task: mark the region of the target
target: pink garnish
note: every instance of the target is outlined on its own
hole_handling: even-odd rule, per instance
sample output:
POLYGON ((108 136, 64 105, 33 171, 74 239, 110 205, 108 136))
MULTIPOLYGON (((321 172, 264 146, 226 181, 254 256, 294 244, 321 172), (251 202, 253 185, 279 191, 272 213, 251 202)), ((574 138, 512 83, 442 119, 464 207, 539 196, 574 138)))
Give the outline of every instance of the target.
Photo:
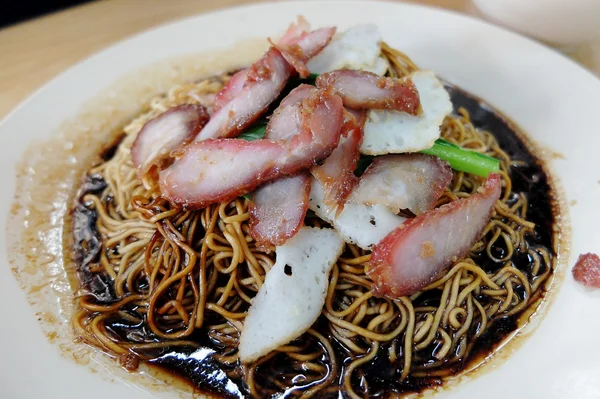
POLYGON ((598 255, 591 253, 587 253, 579 256, 578 260, 572 270, 572 275, 576 281, 588 287, 600 288, 600 258, 598 255))

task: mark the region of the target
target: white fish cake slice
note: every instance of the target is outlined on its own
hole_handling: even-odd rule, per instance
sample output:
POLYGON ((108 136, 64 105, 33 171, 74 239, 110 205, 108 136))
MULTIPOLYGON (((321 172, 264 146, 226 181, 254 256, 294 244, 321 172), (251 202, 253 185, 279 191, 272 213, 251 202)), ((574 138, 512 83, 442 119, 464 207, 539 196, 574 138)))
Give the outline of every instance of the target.
POLYGON ((440 127, 445 117, 452 112, 452 104, 449 96, 442 84, 431 71, 418 71, 410 75, 418 91, 423 111, 421 115, 415 116, 402 112, 382 110, 372 110, 368 113, 367 120, 365 124, 363 140, 360 150, 361 153, 371 155, 381 155, 393 153, 400 153, 415 152, 432 147, 436 139, 440 138, 440 127))
POLYGON ((277 348, 288 343, 301 335, 312 326, 319 316, 325 302, 329 272, 343 251, 344 241, 335 229, 302 227, 295 236, 276 249, 276 263, 267 274, 264 283, 254 299, 246 317, 240 338, 239 351, 240 358, 243 363, 253 362, 277 348))
POLYGON ((364 249, 369 250, 392 231, 403 223, 406 219, 393 213, 385 205, 379 204, 372 205, 358 204, 345 204, 344 209, 333 222, 334 226, 345 239, 349 243, 355 244, 364 249))
POLYGON ((311 192, 309 200, 309 208, 314 211, 316 215, 325 221, 333 225, 335 229, 339 232, 347 243, 355 244, 364 249, 369 250, 372 246, 380 241, 388 234, 403 223, 407 219, 397 215, 384 205, 381 204, 369 205, 358 203, 353 204, 347 203, 339 214, 336 215, 337 207, 329 207, 323 201, 323 189, 319 182, 313 177, 311 187, 311 192))
POLYGON ((380 41, 382 40, 381 35, 377 27, 372 24, 364 24, 355 26, 336 36, 332 40, 322 51, 308 62, 307 66, 312 73, 323 73, 341 69, 350 69, 363 70, 375 73, 381 76, 385 74, 389 66, 387 60, 381 56, 380 41))

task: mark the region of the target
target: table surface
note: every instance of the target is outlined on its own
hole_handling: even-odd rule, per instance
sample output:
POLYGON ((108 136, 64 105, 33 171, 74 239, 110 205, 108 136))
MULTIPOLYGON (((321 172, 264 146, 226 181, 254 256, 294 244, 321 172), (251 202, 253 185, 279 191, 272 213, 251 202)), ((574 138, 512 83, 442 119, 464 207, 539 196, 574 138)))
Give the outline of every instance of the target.
MULTIPOLYGON (((78 61, 128 36, 166 22, 187 16, 252 2, 243 0, 180 0, 176 1, 156 0, 104 0, 80 6, 32 20, 0 30, 0 102, 0 119, 35 90, 56 75, 78 61)), ((409 0, 408 2, 430 5, 463 12, 473 13, 470 0, 409 0)), ((600 57, 594 58, 586 48, 577 48, 569 55, 600 76, 600 57)))

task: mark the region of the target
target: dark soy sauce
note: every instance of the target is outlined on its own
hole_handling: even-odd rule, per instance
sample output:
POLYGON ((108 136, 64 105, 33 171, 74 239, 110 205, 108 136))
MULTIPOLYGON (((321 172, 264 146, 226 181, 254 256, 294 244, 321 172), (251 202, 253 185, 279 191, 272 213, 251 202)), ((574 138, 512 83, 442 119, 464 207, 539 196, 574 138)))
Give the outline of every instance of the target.
POLYGON ((95 274, 90 271, 90 264, 98 261, 102 250, 102 244, 98 233, 96 230, 97 212, 93 209, 89 207, 90 204, 85 203, 84 196, 87 194, 99 194, 106 188, 107 184, 100 175, 87 175, 84 182, 79 191, 79 201, 75 206, 73 213, 73 257, 77 266, 77 273, 80 283, 81 289, 92 294, 99 301, 103 302, 115 299, 112 283, 108 277, 102 274, 95 274))
MULTIPOLYGON (((484 102, 449 84, 445 86, 450 94, 455 110, 462 106, 468 110, 475 127, 492 132, 501 147, 514 161, 521 161, 510 169, 514 192, 522 192, 528 198, 528 218, 537 225, 534 234, 526 237, 529 247, 546 247, 552 254, 554 246, 553 226, 555 221, 555 200, 540 160, 531 153, 516 131, 516 127, 484 102)), ((200 349, 175 347, 156 350, 149 364, 183 379, 193 386, 195 391, 221 398, 249 397, 249 391, 243 379, 243 371, 239 365, 226 366, 215 361, 211 355, 221 350, 216 343, 210 340, 206 330, 201 329, 188 338, 200 344, 200 349)), ((110 279, 90 272, 90 264, 97 261, 102 248, 95 226, 98 214, 84 202, 85 193, 100 193, 107 186, 101 176, 87 176, 80 191, 79 200, 73 211, 74 256, 82 289, 91 292, 99 302, 109 303, 115 299, 110 279)), ((443 384, 444 379, 439 377, 410 377, 403 381, 399 380, 402 370, 402 352, 397 363, 392 364, 387 355, 388 344, 383 344, 379 350, 384 356, 378 356, 370 363, 363 365, 361 378, 352 382, 357 393, 366 382, 369 388, 369 398, 387 398, 392 393, 412 393, 443 384)), ((450 376, 477 364, 487 356, 510 334, 520 327, 519 314, 495 320, 484 334, 473 342, 469 342, 470 349, 462 361, 448 366, 450 376)), ((108 321, 107 326, 114 333, 130 340, 158 340, 142 323, 133 324, 122 319, 108 321)), ((339 343, 331 339, 342 373, 349 360, 347 352, 339 343)), ((528 254, 515 252, 512 259, 516 266, 526 273, 532 260, 528 254)), ((484 256, 475 259, 486 271, 493 272, 502 266, 484 256)), ((418 297, 419 305, 429 304, 436 307, 440 297, 432 293, 418 297)), ((110 159, 120 141, 116 141, 101 154, 103 159, 110 159)), ((275 373, 286 374, 290 371, 283 362, 275 360, 273 364, 276 368, 275 373)), ((318 394, 319 398, 338 398, 347 396, 340 387, 340 392, 318 394)), ((427 351, 432 357, 417 359, 422 364, 434 361, 435 343, 427 351)), ((321 332, 327 334, 326 321, 322 316, 314 327, 321 332)), ((290 387, 302 390, 301 377, 289 381, 290 387)), ((494 249, 496 257, 502 257, 505 248, 499 246, 494 249)), ((257 378, 263 374, 267 376, 273 369, 261 371, 259 366, 257 378)), ((334 384, 341 386, 342 376, 338 375, 334 384)), ((514 287, 517 294, 521 295, 522 287, 514 287)), ((287 397, 283 392, 279 397, 287 397)))

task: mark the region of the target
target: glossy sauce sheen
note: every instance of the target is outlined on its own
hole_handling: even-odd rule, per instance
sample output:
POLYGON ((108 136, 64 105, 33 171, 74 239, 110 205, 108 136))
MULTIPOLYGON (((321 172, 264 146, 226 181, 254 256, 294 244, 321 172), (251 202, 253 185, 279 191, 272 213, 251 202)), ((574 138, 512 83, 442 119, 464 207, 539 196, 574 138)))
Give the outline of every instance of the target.
MULTIPOLYGON (((542 246, 550 249, 555 248, 553 226, 556 219, 554 198, 546 175, 540 161, 528 149, 515 130, 514 126, 482 101, 450 85, 446 85, 455 108, 464 107, 469 111, 473 123, 476 127, 493 133, 502 149, 514 160, 522 161, 523 166, 512 167, 513 192, 522 192, 528 197, 528 218, 536 224, 534 237, 528 236, 527 241, 530 246, 542 246)), ((203 345, 202 349, 169 348, 158 350, 152 354, 153 359, 149 363, 165 371, 180 377, 192 384, 195 390, 206 393, 210 396, 227 398, 248 397, 248 390, 242 378, 243 372, 240 367, 231 366, 226 370, 212 358, 210 354, 220 350, 209 338, 206 330, 195 331, 190 338, 203 345), (235 376, 230 379, 224 371, 235 376)), ((83 289, 91 291, 99 302, 109 302, 115 299, 109 280, 92 276, 89 270, 89 263, 96 261, 102 249, 95 228, 97 214, 82 202, 84 193, 101 192, 106 185, 99 176, 88 176, 80 191, 80 201, 73 210, 74 256, 78 266, 78 275, 83 289)), ((376 357, 373 361, 363 366, 363 376, 368 385, 372 397, 386 397, 386 392, 397 392, 402 393, 419 392, 427 388, 442 385, 444 381, 439 377, 423 378, 410 377, 400 382, 402 364, 391 364, 386 355, 376 357)), ((523 323, 517 315, 496 320, 481 337, 474 342, 471 350, 463 361, 452 366, 454 374, 478 364, 514 331, 521 327, 523 323)), ((143 325, 129 325, 122 320, 113 320, 107 324, 114 333, 126 337, 143 335, 147 339, 152 338, 143 325)), ((515 252, 512 259, 518 268, 525 271, 531 260, 528 254, 515 252)), ((473 259, 488 272, 496 271, 502 265, 483 257, 473 259)), ((418 305, 435 305, 439 298, 423 294, 418 300, 418 305)), ((340 364, 345 364, 346 351, 334 341, 334 348, 340 364)), ((314 328, 327 334, 326 319, 321 317, 314 328)), ((505 249, 498 245, 492 250, 497 257, 502 257, 505 249)), ((102 155, 109 158, 118 143, 114 143, 102 155)), ((285 364, 277 364, 283 374, 287 370, 285 364)), ((383 345, 379 353, 387 353, 387 345, 383 345)), ((339 397, 336 392, 321 397, 339 397)), ((523 287, 515 287, 517 293, 523 287)), ((259 366, 257 377, 261 374, 259 366)))

